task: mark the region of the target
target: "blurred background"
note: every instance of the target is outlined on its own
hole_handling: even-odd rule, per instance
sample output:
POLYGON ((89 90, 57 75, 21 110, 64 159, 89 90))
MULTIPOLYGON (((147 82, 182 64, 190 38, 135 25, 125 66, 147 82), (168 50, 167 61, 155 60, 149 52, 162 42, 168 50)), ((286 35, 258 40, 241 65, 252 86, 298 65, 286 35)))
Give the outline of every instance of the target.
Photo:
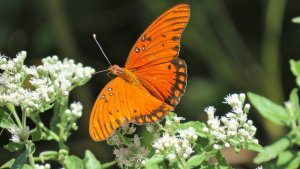
MULTIPOLYGON (((275 102, 281 104, 288 99, 289 93, 295 85, 295 79, 289 69, 289 59, 299 59, 300 53, 300 24, 291 23, 291 19, 300 15, 300 0, 191 0, 187 1, 171 0, 112 0, 108 1, 100 0, 81 1, 77 0, 0 0, 0 53, 13 58, 19 52, 23 50, 28 52, 26 65, 39 65, 42 58, 52 55, 58 55, 60 59, 71 58, 86 65, 94 68, 98 71, 108 68, 108 64, 92 38, 92 34, 96 33, 99 41, 112 63, 124 66, 129 51, 139 36, 150 23, 163 12, 179 2, 188 2, 191 7, 191 19, 182 37, 180 57, 184 59, 188 66, 188 86, 180 104, 176 108, 175 112, 189 120, 207 120, 203 109, 210 105, 215 105, 220 116, 230 109, 222 104, 223 97, 230 93, 249 92, 254 92, 269 98, 275 102)), ((84 106, 84 115, 79 121, 79 130, 73 134, 68 142, 71 153, 83 158, 84 150, 91 149, 102 163, 113 160, 112 149, 104 142, 96 143, 91 140, 88 133, 88 124, 90 111, 99 92, 110 79, 104 73, 95 75, 86 85, 76 89, 71 95, 71 101, 79 100, 84 106)), ((254 122, 258 129, 257 137, 264 146, 285 133, 285 129, 266 121, 252 109, 250 117, 254 122)), ((230 163, 239 168, 252 168, 251 159, 256 154, 245 152, 235 158, 230 150, 225 150, 224 154, 230 163)), ((17 155, 0 148, 0 164, 17 155)), ((55 144, 41 142, 36 146, 41 149, 36 152, 58 148, 55 144)), ((3 132, 0 141, 1 146, 7 144, 10 134, 3 132)), ((52 116, 51 112, 46 112, 43 116, 45 123, 52 116)))

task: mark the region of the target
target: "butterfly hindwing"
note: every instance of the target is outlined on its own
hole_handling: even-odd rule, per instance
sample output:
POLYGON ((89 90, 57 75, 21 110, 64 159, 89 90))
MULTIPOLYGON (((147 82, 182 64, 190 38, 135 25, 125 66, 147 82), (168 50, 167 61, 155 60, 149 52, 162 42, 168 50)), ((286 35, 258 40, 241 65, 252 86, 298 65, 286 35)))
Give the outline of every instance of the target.
POLYGON ((107 84, 100 93, 94 105, 90 118, 90 126, 89 130, 91 136, 94 141, 98 141, 105 140, 114 133, 115 130, 126 123, 134 123, 141 124, 155 122, 161 120, 168 112, 173 110, 173 107, 165 103, 154 97, 141 85, 135 85, 128 83, 120 77, 117 77, 107 84))
POLYGON ((131 50, 125 65, 125 68, 132 69, 137 69, 157 64, 171 61, 177 57, 180 49, 180 43, 181 35, 189 20, 190 16, 190 9, 188 4, 178 4, 165 12, 156 19, 145 31, 139 38, 131 50))
POLYGON ((164 63, 151 66, 141 69, 137 70, 135 73, 140 80, 150 93, 157 98, 162 101, 174 107, 179 103, 181 97, 185 92, 187 76, 187 67, 185 63, 182 59, 178 58, 177 59, 164 63))

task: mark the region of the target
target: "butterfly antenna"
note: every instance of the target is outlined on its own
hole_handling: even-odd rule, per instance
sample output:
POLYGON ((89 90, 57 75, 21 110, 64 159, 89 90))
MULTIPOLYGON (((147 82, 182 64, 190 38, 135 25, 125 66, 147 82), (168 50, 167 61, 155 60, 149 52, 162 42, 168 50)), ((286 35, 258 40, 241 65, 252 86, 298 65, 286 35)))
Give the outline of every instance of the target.
POLYGON ((95 72, 94 74, 96 74, 108 71, 110 70, 108 69, 104 70, 103 70, 95 72))
POLYGON ((102 48, 96 38, 96 34, 93 34, 93 37, 95 41, 100 49, 102 53, 110 65, 111 67, 112 65, 109 60, 102 48))

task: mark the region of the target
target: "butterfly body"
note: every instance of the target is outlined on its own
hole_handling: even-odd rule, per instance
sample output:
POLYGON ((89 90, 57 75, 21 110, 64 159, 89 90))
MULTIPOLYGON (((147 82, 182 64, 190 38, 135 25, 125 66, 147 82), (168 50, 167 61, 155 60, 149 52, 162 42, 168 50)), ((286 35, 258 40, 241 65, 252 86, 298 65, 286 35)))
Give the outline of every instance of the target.
POLYGON ((94 141, 100 141, 105 140, 113 134, 115 130, 126 123, 144 124, 157 122, 163 119, 165 115, 172 111, 179 102, 185 91, 187 80, 187 67, 184 61, 178 57, 180 49, 180 43, 181 35, 189 20, 190 14, 190 9, 188 4, 178 4, 165 12, 154 21, 137 40, 130 52, 124 67, 123 68, 113 64, 108 70, 113 74, 118 76, 106 85, 100 93, 94 105, 90 118, 90 125, 89 127, 90 135, 94 141))
POLYGON ((141 85, 141 84, 138 78, 137 77, 132 71, 125 68, 122 68, 117 65, 112 65, 109 69, 109 70, 111 73, 120 77, 128 83, 135 85, 141 85))

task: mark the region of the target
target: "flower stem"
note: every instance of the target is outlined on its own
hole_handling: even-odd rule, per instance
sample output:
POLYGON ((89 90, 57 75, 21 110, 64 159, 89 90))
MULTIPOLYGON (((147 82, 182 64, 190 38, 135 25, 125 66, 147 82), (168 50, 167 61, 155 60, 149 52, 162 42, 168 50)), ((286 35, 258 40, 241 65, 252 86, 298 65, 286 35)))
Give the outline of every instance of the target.
POLYGON ((114 161, 110 161, 112 162, 105 163, 101 165, 101 168, 104 169, 109 168, 116 164, 118 162, 114 161))
POLYGON ((29 163, 33 169, 35 169, 35 165, 34 158, 32 154, 33 154, 31 147, 33 147, 30 145, 32 145, 31 141, 26 140, 28 141, 26 141, 26 146, 25 146, 28 152, 29 163))
POLYGON ((19 127, 22 128, 22 124, 19 117, 18 116, 18 115, 13 104, 8 104, 7 107, 12 113, 19 127))
POLYGON ((182 158, 176 153, 176 157, 178 161, 179 168, 184 169, 185 169, 185 160, 182 158))

